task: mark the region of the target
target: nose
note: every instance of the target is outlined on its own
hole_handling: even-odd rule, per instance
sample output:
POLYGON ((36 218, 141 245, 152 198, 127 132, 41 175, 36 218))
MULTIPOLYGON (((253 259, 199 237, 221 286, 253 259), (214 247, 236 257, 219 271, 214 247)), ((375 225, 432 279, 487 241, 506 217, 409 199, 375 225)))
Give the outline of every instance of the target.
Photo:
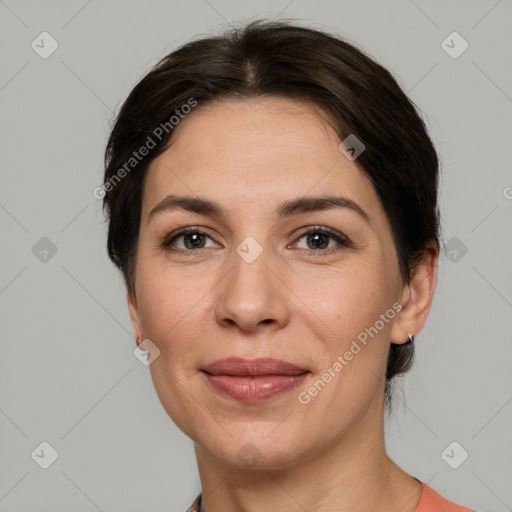
POLYGON ((279 274, 279 265, 277 259, 272 257, 271 250, 264 250, 253 262, 250 258, 245 258, 238 253, 234 251, 229 261, 229 270, 226 276, 221 282, 219 288, 220 297, 216 307, 216 318, 218 323, 225 327, 236 326, 241 330, 247 332, 255 332, 259 330, 264 330, 268 333, 284 327, 289 321, 290 291, 283 282, 283 278, 279 274))

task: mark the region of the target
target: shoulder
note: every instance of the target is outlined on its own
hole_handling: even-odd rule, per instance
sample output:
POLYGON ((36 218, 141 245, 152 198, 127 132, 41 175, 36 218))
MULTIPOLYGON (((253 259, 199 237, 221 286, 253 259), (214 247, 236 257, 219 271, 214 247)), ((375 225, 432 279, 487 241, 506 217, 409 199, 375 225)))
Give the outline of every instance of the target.
POLYGON ((422 494, 415 512, 476 512, 475 510, 453 503, 442 496, 436 491, 425 483, 420 481, 422 488, 422 494))

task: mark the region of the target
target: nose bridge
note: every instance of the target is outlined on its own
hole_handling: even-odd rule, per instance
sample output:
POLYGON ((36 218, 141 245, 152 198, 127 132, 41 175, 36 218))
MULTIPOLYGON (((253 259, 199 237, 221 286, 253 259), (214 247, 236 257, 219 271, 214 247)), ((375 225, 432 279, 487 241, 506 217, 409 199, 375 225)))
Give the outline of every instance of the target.
POLYGON ((230 271, 224 281, 221 298, 217 308, 218 321, 225 322, 230 320, 246 330, 254 330, 260 322, 272 320, 282 323, 285 319, 287 310, 283 293, 282 285, 272 269, 274 259, 271 247, 260 243, 254 236, 246 236, 234 249, 229 259, 230 271))

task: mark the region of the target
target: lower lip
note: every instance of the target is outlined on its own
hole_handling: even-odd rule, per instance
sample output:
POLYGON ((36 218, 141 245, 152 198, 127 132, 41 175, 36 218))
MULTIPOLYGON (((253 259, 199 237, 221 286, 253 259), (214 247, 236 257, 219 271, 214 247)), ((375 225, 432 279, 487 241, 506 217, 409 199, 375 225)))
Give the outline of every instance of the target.
POLYGON ((280 393, 293 388, 305 379, 309 372, 298 375, 267 375, 248 377, 250 376, 213 375, 203 372, 206 376, 214 388, 219 392, 241 401, 250 402, 259 402, 270 398, 280 393))

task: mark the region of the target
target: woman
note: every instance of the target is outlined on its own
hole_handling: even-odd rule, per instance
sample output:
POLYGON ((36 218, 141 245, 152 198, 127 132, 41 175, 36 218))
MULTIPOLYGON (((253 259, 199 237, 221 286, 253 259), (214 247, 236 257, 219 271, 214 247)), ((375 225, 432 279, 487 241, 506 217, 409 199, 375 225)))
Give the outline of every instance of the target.
POLYGON ((151 376, 162 405, 179 428, 194 441, 202 491, 189 510, 211 512, 241 510, 427 512, 469 511, 441 497, 434 489, 402 470, 384 451, 383 408, 390 408, 392 378, 409 370, 414 354, 414 337, 425 325, 435 289, 439 251, 439 216, 437 204, 438 158, 421 118, 388 71, 339 37, 286 23, 258 21, 220 36, 194 41, 168 55, 133 89, 116 119, 105 154, 104 205, 109 217, 108 252, 125 279, 130 315, 139 348, 148 352, 151 376))

